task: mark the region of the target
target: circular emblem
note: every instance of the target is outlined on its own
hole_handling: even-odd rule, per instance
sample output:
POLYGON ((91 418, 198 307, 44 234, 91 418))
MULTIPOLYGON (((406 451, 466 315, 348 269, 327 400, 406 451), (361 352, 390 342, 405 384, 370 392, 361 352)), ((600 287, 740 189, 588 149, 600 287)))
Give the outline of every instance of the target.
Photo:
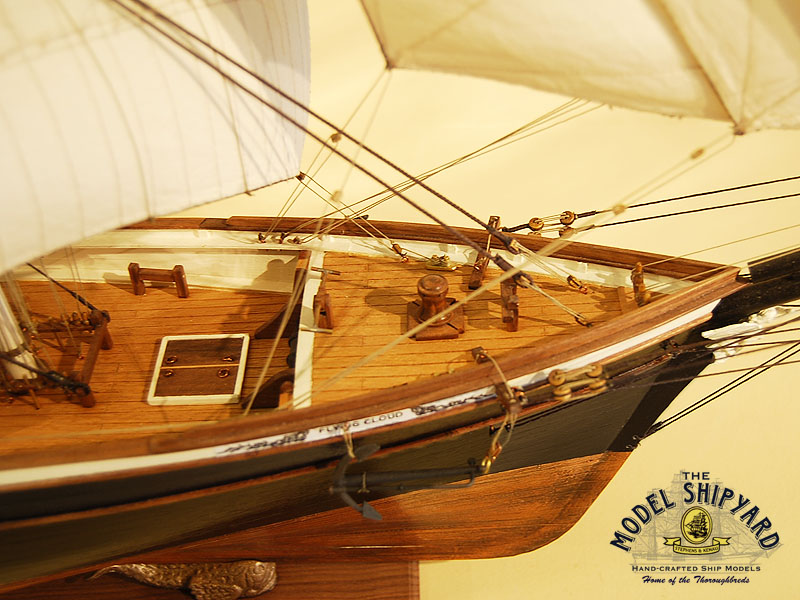
POLYGON ((696 506, 687 510, 684 514, 681 521, 681 530, 686 540, 693 544, 701 544, 709 538, 712 530, 712 521, 709 513, 702 507, 696 506))

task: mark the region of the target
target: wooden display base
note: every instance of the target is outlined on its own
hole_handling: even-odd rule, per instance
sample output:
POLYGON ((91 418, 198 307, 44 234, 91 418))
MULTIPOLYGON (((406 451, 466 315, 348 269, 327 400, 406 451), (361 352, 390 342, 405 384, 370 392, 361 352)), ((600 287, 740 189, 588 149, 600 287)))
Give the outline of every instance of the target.
MULTIPOLYGON (((258 597, 267 600, 334 600, 367 598, 371 600, 419 600, 419 580, 418 563, 402 561, 366 565, 355 562, 330 562, 291 560, 279 560, 276 565, 277 581, 275 588, 258 597)), ((87 573, 36 585, 0 594, 0 600, 91 600, 95 599, 158 600, 189 600, 193 597, 178 589, 167 589, 151 587, 116 575, 107 575, 90 581, 87 573)))
POLYGON ((238 402, 240 396, 249 341, 248 334, 231 334, 227 335, 197 335, 169 336, 163 337, 147 399, 148 404, 160 406, 165 405, 226 404, 238 402))

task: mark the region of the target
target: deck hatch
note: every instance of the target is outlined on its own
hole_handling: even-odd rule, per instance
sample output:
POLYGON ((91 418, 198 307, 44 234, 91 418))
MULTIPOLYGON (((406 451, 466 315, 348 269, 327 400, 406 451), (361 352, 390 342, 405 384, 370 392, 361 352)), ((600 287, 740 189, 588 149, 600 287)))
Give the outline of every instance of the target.
POLYGON ((167 336, 162 339, 147 399, 149 405, 228 404, 238 402, 240 396, 249 341, 249 334, 229 334, 225 335, 199 335, 167 336))

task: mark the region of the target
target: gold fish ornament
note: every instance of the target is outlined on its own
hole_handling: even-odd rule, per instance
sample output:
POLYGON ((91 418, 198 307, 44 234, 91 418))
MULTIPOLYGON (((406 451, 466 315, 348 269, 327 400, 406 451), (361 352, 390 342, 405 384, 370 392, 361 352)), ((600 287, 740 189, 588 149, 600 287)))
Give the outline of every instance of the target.
POLYGON ((268 563, 252 560, 244 560, 235 562, 221 563, 155 564, 138 563, 111 566, 100 569, 90 579, 96 578, 108 573, 116 573, 146 584, 158 587, 188 590, 198 600, 232 600, 258 596, 270 590, 275 586, 277 579, 275 563, 268 563))

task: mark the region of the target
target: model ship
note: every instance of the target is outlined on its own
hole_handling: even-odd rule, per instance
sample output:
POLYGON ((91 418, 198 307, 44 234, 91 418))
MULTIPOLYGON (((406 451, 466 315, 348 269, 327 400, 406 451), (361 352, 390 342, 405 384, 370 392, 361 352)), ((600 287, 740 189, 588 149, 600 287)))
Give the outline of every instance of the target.
MULTIPOLYGON (((741 322, 762 332, 793 318, 790 309, 773 308, 800 297, 796 251, 783 252, 741 270, 734 267, 571 241, 585 215, 568 211, 505 227, 502 214, 472 228, 377 221, 359 213, 310 219, 294 217, 158 218, 164 214, 297 176, 308 115, 308 38, 305 8, 294 2, 241 2, 168 14, 138 1, 87 2, 56 9, 47 3, 9 15, 10 30, 23 32, 10 71, 16 83, 3 111, 17 115, 6 138, 9 196, 27 200, 7 207, 2 240, 5 414, 0 479, 1 585, 11 587, 61 574, 88 571, 123 559, 180 551, 187 561, 229 556, 243 544, 261 558, 292 557, 382 560, 501 556, 528 551, 554 540, 577 521, 682 389, 714 360, 714 353, 743 341, 741 322), (84 74, 86 85, 75 87, 71 69, 84 74), (45 90, 36 82, 46 74, 55 84, 45 90), (50 166, 32 172, 33 160, 50 166), (236 49, 245 38, 252 50, 236 49)), ((379 2, 364 4, 390 65, 403 65, 405 43, 379 2)), ((792 95, 777 110, 750 109, 732 119, 738 133, 798 118, 792 95)), ((526 83, 640 109, 648 107, 641 98, 626 103, 616 95, 526 83)), ((335 126, 330 138, 309 134, 337 154, 340 139, 363 146, 335 126)), ((389 193, 427 213, 406 191, 369 172, 389 193)), ((398 167, 397 173, 439 200, 453 202, 398 167)), ((730 118, 718 97, 706 116, 730 118)), ((661 112, 695 115, 681 100, 661 112)))

